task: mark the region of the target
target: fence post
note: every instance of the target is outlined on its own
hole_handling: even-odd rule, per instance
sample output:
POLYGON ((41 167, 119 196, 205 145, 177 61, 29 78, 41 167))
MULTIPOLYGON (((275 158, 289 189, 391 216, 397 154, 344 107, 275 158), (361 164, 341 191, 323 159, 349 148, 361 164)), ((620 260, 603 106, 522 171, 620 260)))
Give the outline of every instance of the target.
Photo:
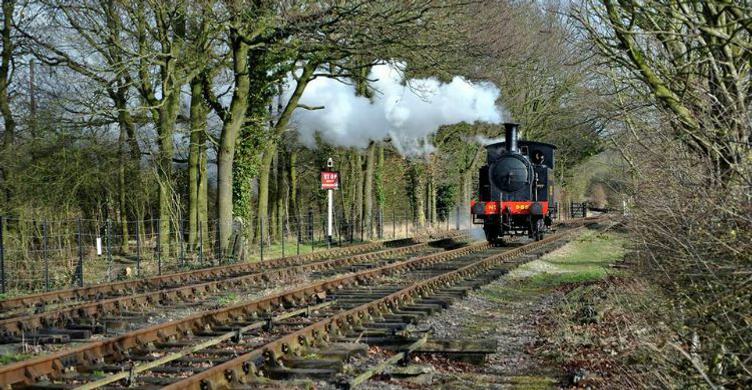
POLYGON ((181 269, 184 269, 186 264, 186 252, 185 248, 184 229, 184 220, 183 222, 182 220, 178 222, 179 228, 178 234, 178 238, 180 241, 180 265, 181 269))
POLYGON ((260 261, 263 262, 264 258, 264 219, 262 215, 259 220, 260 224, 260 233, 259 237, 260 253, 260 261))
POLYGON ((311 252, 315 251, 314 250, 314 228, 313 213, 311 209, 309 209, 308 212, 308 217, 307 234, 310 240, 311 246, 311 252))
POLYGON ((139 223, 140 222, 136 221, 136 229, 135 227, 136 235, 136 275, 140 277, 141 275, 141 247, 140 232, 139 223))
POLYGON ((5 275, 4 252, 4 217, 0 215, 0 293, 5 293, 6 291, 5 275))
POLYGON ((377 232, 378 236, 378 239, 382 240, 384 237, 383 224, 384 226, 383 214, 383 210, 380 206, 377 210, 378 216, 378 228, 377 232))
POLYGON ((84 263, 84 259, 82 239, 82 222, 80 218, 77 221, 77 228, 78 232, 77 237, 78 248, 79 260, 77 267, 77 272, 79 288, 84 286, 84 269, 83 271, 84 263))
POLYGON ((311 214, 311 223, 312 237, 311 244, 312 248, 312 252, 315 252, 316 232, 315 231, 315 219, 313 216, 313 214, 311 214))
MULTIPOLYGON (((297 229, 297 235, 296 250, 296 254, 299 255, 300 255, 300 251, 301 233, 301 223, 300 218, 298 218, 297 229)), ((298 217, 301 217, 300 216, 300 214, 298 212, 298 217)))
POLYGON ((110 219, 108 218, 105 222, 105 246, 107 261, 107 276, 108 282, 112 281, 112 267, 111 244, 111 232, 110 219))
POLYGON ((396 239, 396 208, 394 208, 392 213, 393 221, 393 230, 392 239, 396 239))
POLYGON ((282 229, 282 233, 281 238, 282 242, 281 244, 282 256, 284 259, 285 255, 285 248, 286 232, 286 228, 285 224, 283 224, 282 229))
POLYGON ((340 219, 337 225, 337 230, 338 246, 341 247, 342 245, 342 224, 345 216, 341 215, 340 219))
POLYGON ((405 211, 403 217, 403 221, 404 227, 405 237, 407 237, 407 211, 405 211))
POLYGON ((460 206, 457 206, 457 219, 455 222, 455 226, 457 229, 455 230, 460 230, 460 206))
POLYGON ((198 226, 199 232, 198 230, 199 244, 199 261, 202 266, 204 265, 203 234, 202 221, 198 221, 198 226))
POLYGON ((42 227, 43 229, 43 244, 44 266, 45 290, 46 291, 50 291, 49 268, 48 242, 48 234, 47 223, 45 220, 42 227))
POLYGON ((157 236, 156 249, 157 251, 158 275, 162 275, 162 270, 161 247, 161 220, 157 218, 156 230, 157 236))
POLYGON ((327 228, 327 223, 328 221, 326 219, 322 218, 322 235, 327 243, 327 249, 331 249, 331 240, 330 240, 328 235, 326 234, 328 233, 327 228))

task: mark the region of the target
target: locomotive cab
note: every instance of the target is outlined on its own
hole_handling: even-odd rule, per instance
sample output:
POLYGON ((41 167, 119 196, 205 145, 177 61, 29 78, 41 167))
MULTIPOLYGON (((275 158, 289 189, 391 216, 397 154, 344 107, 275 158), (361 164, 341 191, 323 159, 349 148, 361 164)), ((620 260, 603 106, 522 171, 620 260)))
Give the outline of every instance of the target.
POLYGON ((553 174, 555 145, 518 139, 518 124, 508 123, 505 126, 505 141, 487 145, 487 164, 480 168, 478 200, 473 202, 471 209, 474 223, 482 224, 488 241, 495 242, 505 236, 526 235, 537 240, 541 238, 552 222, 554 208, 553 189, 553 174))

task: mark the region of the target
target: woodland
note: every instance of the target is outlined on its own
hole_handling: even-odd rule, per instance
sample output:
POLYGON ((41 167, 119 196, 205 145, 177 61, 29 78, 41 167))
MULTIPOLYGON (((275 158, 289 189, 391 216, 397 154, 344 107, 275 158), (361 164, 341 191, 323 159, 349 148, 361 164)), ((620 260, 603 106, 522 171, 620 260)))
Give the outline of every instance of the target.
MULTIPOLYGON (((317 175, 331 157, 342 179, 335 203, 339 220, 368 239, 377 237, 379 221, 403 214, 419 229, 448 222, 456 210, 469 210, 487 141, 501 136, 501 120, 521 123, 522 138, 557 144, 556 178, 560 204, 584 201, 622 213, 639 271, 669 295, 677 318, 673 341, 655 350, 651 383, 669 387, 752 385, 751 307, 752 297, 752 120, 752 7, 748 1, 680 1, 586 0, 575 2, 537 1, 384 0, 306 1, 3 0, 0 75, 0 215, 17 223, 4 227, 6 235, 35 236, 39 221, 110 221, 120 239, 114 252, 126 255, 134 235, 158 229, 154 244, 164 259, 176 255, 176 240, 191 254, 202 246, 215 248, 217 263, 238 260, 244 246, 278 242, 295 233, 308 214, 323 214, 327 202, 317 175), (376 102, 383 93, 371 73, 380 65, 402 63, 405 79, 429 79, 446 84, 459 77, 473 85, 493 85, 498 91, 499 121, 464 120, 443 124, 411 141, 420 152, 408 151, 398 143, 398 132, 359 143, 334 142, 321 127, 304 142, 298 117, 327 111, 321 103, 304 101, 309 86, 328 78, 353 88, 356 96, 376 102)), ((345 140, 360 137, 358 125, 340 137, 345 140)))

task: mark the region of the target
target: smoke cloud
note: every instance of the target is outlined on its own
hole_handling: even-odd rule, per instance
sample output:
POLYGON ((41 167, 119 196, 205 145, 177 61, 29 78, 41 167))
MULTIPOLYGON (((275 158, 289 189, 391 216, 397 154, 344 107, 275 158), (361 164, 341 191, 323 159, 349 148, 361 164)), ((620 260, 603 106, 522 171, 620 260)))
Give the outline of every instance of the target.
MULTIPOLYGON (((433 78, 404 80, 403 64, 384 64, 373 67, 369 76, 375 95, 371 99, 357 95, 353 85, 329 78, 316 78, 308 84, 299 103, 311 107, 324 106, 319 110, 297 109, 293 115, 293 124, 297 129, 301 143, 309 147, 315 147, 316 133, 327 143, 339 146, 365 148, 371 140, 382 140, 388 137, 402 155, 413 156, 429 153, 434 149, 427 138, 442 126, 464 122, 468 123, 483 122, 498 124, 502 122, 502 115, 495 103, 500 93, 499 89, 491 83, 473 83, 460 77, 454 77, 450 83, 443 83, 433 78)), ((293 86, 287 89, 286 101, 293 86)))
POLYGON ((476 143, 480 144, 481 145, 488 145, 506 141, 504 137, 499 137, 491 138, 480 135, 479 135, 475 137, 476 143))

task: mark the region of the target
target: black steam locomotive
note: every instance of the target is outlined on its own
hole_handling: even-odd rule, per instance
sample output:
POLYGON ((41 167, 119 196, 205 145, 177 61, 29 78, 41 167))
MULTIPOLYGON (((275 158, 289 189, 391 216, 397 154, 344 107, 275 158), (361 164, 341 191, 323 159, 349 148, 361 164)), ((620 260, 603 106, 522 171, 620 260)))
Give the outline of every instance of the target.
POLYGON ((506 141, 487 145, 487 164, 480 168, 479 183, 479 199, 472 202, 471 209, 474 224, 482 224, 488 242, 499 242, 504 236, 525 235, 536 240, 540 240, 551 224, 555 209, 554 196, 554 145, 530 141, 518 140, 518 124, 504 123, 506 141))

